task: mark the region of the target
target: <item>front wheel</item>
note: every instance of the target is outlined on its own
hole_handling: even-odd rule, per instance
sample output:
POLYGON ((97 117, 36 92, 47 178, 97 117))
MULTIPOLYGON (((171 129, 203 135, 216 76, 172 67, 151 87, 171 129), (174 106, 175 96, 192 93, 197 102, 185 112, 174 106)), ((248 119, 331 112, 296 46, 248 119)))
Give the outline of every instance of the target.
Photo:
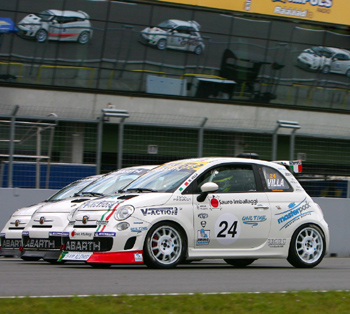
POLYGON ((307 225, 299 228, 293 235, 290 246, 288 258, 287 259, 289 263, 295 267, 300 268, 310 268, 314 267, 319 264, 322 260, 325 254, 325 240, 322 232, 318 226, 312 225, 307 225))
POLYGON ((157 48, 160 50, 165 50, 167 46, 167 41, 164 39, 160 39, 157 44, 157 48))
POLYGON ((203 50, 201 46, 197 45, 199 46, 196 46, 195 50, 194 48, 194 52, 196 55, 200 55, 201 54, 203 50))
POLYGON ((174 268, 179 263, 184 260, 185 253, 187 248, 186 239, 182 230, 176 224, 169 222, 164 222, 156 225, 150 230, 146 237, 144 245, 144 261, 147 266, 151 268, 160 268, 164 269, 169 268, 174 268))
POLYGON ((330 66, 326 65, 322 68, 324 69, 321 71, 325 74, 328 74, 330 71, 330 66))
POLYGON ((242 268, 247 266, 253 263, 256 259, 224 259, 225 262, 238 268, 242 268))
POLYGON ((48 38, 48 32, 46 30, 42 29, 40 29, 36 34, 36 38, 39 43, 41 43, 45 42, 48 38))

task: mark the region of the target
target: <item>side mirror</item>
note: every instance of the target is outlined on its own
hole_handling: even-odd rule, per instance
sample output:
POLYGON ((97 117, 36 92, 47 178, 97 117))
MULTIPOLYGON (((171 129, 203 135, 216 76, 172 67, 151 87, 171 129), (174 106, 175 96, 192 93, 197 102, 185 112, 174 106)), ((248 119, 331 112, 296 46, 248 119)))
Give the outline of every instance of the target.
POLYGON ((197 197, 197 201, 199 202, 203 202, 207 196, 210 192, 214 192, 218 190, 219 188, 219 187, 216 183, 212 182, 205 182, 201 187, 201 194, 197 197))

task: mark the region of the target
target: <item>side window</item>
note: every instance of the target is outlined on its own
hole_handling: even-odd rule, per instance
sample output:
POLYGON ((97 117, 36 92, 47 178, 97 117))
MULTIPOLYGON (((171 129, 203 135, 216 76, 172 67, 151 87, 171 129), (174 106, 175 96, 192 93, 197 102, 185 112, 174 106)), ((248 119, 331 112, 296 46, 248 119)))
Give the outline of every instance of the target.
POLYGON ((264 187, 266 191, 275 192, 292 192, 293 190, 286 179, 284 177, 281 173, 279 173, 276 169, 268 167, 262 167, 261 170, 263 178, 264 187))
POLYGON ((227 166, 222 166, 212 169, 208 171, 197 180, 197 185, 196 189, 194 193, 200 193, 200 188, 204 183, 208 182, 212 182, 216 183, 220 187, 216 193, 225 193, 252 192, 257 191, 254 173, 253 168, 249 165, 229 165, 227 166))

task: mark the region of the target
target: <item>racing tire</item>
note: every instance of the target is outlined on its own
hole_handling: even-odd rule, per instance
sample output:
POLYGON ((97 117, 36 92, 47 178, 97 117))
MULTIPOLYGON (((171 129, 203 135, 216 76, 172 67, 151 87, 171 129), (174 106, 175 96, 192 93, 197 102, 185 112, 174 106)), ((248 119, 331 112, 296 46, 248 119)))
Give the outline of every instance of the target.
POLYGON ((47 31, 43 29, 39 29, 36 34, 35 36, 37 41, 37 42, 42 43, 47 41, 48 37, 48 33, 47 31))
POLYGON ((28 256, 24 257, 21 257, 22 260, 27 261, 38 261, 42 258, 40 257, 35 257, 28 256))
POLYGON ((292 237, 289 250, 289 254, 287 259, 289 263, 293 266, 297 268, 312 268, 319 264, 322 260, 325 254, 326 249, 324 236, 320 228, 315 225, 304 225, 297 229, 294 233, 292 237))
POLYGON ((104 269, 108 268, 112 266, 112 264, 108 263, 88 263, 91 267, 100 269, 104 269))
POLYGON ((194 52, 196 55, 200 55, 201 54, 203 50, 201 46, 196 46, 194 50, 194 52))
POLYGON ((171 222, 164 222, 157 224, 151 228, 146 237, 143 250, 144 256, 144 263, 150 268, 166 269, 175 268, 178 264, 184 260, 187 247, 187 241, 183 231, 181 230, 179 226, 171 222))
POLYGON ((325 65, 322 70, 322 71, 324 74, 328 74, 330 71, 330 66, 326 65, 325 65))
POLYGON ((90 33, 88 31, 84 31, 81 33, 80 34, 77 41, 81 44, 85 44, 89 42, 90 40, 90 33))
POLYGON ((350 78, 350 68, 346 73, 346 77, 349 78, 350 78))
POLYGON ((225 262, 229 264, 238 268, 243 268, 253 263, 256 259, 224 259, 225 262))
POLYGON ((167 46, 167 42, 166 39, 160 39, 157 43, 157 45, 156 45, 159 50, 165 50, 167 46))

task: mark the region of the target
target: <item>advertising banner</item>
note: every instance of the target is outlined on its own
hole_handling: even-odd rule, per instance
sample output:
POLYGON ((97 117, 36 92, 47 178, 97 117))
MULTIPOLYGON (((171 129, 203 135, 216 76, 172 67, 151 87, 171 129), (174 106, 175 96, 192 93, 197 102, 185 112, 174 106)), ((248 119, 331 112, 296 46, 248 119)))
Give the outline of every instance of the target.
POLYGON ((170 0, 159 0, 161 1, 215 8, 228 10, 270 15, 280 17, 295 18, 328 23, 350 25, 350 17, 348 13, 350 10, 350 0, 170 0))

